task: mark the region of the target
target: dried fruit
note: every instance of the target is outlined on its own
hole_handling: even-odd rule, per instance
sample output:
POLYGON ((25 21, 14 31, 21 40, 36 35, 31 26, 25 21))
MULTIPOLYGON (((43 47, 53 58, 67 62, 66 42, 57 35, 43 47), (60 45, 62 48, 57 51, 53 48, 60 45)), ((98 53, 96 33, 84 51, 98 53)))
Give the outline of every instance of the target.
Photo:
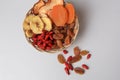
POLYGON ((63 39, 64 35, 60 33, 56 33, 58 34, 54 34, 53 37, 55 39, 63 39))
POLYGON ((52 24, 51 20, 47 17, 43 17, 41 18, 45 25, 45 28, 44 29, 48 31, 51 31, 52 29, 52 24))
POLYGON ((41 34, 43 29, 44 29, 44 24, 39 16, 37 16, 31 15, 33 16, 30 20, 30 27, 33 32, 33 33, 37 34, 41 34))
POLYGON ((26 30, 25 33, 28 38, 32 37, 33 35, 33 34, 32 30, 26 30))
POLYGON ((34 14, 38 14, 39 13, 39 9, 46 4, 44 2, 43 0, 39 0, 34 6, 33 8, 33 12, 34 14))
POLYGON ((91 54, 88 54, 87 57, 87 59, 90 59, 91 58, 91 54))
POLYGON ((77 68, 74 68, 74 71, 78 74, 83 75, 85 72, 85 70, 79 67, 75 67, 77 68))
POLYGON ((64 64, 66 62, 65 57, 61 54, 59 54, 58 57, 58 61, 62 64, 64 64))
POLYGON ((66 73, 66 74, 70 75, 69 69, 66 67, 64 69, 66 73))
POLYGON ((88 54, 90 52, 86 50, 82 50, 80 53, 80 55, 84 56, 88 54))
POLYGON ((73 70, 73 68, 72 64, 69 64, 69 69, 72 70, 73 70))
POLYGON ((82 68, 87 69, 88 71, 89 67, 85 64, 82 64, 82 68))
POLYGON ((55 24, 55 25, 61 27, 59 26, 64 26, 66 23, 68 19, 68 13, 66 8, 62 5, 55 5, 52 10, 51 9, 48 13, 49 16, 55 24))
POLYGON ((56 40, 57 44, 58 47, 61 48, 63 47, 63 44, 61 40, 56 40))
POLYGON ((70 56, 67 58, 67 62, 70 62, 72 60, 72 56, 70 56))
POLYGON ((72 38, 73 38, 75 34, 69 29, 67 31, 67 35, 68 35, 72 38))
POLYGON ((71 39, 70 36, 67 36, 65 39, 64 43, 66 44, 64 45, 69 45, 71 43, 71 39))
POLYGON ((52 41, 54 41, 54 39, 52 37, 53 33, 51 32, 43 31, 42 34, 35 35, 34 34, 32 38, 33 44, 33 46, 37 45, 38 47, 39 48, 47 51, 51 50, 53 45, 52 41), (50 37, 51 37, 51 38, 50 39, 50 37))
POLYGON ((47 4, 39 9, 39 14, 46 14, 49 10, 53 8, 53 6, 58 5, 63 5, 64 1, 62 0, 47 0, 49 1, 45 3, 47 4))
POLYGON ((63 53, 66 54, 69 52, 67 50, 63 50, 63 53))
POLYGON ((74 49, 74 55, 80 55, 80 51, 79 47, 76 46, 74 49))
POLYGON ((79 61, 83 58, 82 57, 81 55, 77 55, 71 58, 73 59, 69 62, 71 63, 74 63, 79 61))
POLYGON ((65 3, 67 4, 65 6, 68 12, 68 19, 67 23, 70 24, 74 21, 75 17, 75 10, 73 4, 69 3, 65 3))

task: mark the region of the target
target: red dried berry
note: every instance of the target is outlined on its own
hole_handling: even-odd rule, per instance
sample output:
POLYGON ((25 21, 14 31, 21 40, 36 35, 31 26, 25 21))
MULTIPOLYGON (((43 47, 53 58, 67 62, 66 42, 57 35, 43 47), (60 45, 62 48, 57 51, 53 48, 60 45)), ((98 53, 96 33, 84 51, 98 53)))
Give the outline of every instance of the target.
POLYGON ((46 47, 46 50, 51 50, 51 47, 46 47))
POLYGON ((40 49, 45 50, 45 47, 42 45, 38 45, 38 46, 40 49))
POLYGON ((53 34, 52 30, 50 33, 49 31, 49 35, 53 34))
POLYGON ((69 52, 67 50, 63 50, 63 53, 66 54, 69 52))
POLYGON ((86 64, 82 64, 82 68, 86 69, 87 71, 89 68, 86 64))
POLYGON ((66 62, 65 61, 65 65, 69 70, 73 70, 73 68, 72 64, 70 64, 66 62))
POLYGON ((46 35, 45 38, 46 41, 49 37, 49 35, 46 35))
POLYGON ((51 36, 48 37, 52 40, 53 40, 53 37, 51 36))
POLYGON ((69 64, 69 69, 72 70, 73 70, 73 68, 72 64, 69 64))
POLYGON ((46 43, 43 43, 43 46, 46 47, 46 43))
POLYGON ((54 46, 50 43, 47 45, 50 47, 54 46))
POLYGON ((69 70, 69 65, 66 61, 65 64, 65 65, 69 70))
POLYGON ((91 54, 88 54, 87 57, 87 59, 90 59, 91 58, 91 54))
POLYGON ((72 56, 70 56, 67 58, 67 62, 70 62, 72 60, 72 56))
POLYGON ((69 69, 66 67, 64 69, 66 73, 66 74, 70 75, 69 69))

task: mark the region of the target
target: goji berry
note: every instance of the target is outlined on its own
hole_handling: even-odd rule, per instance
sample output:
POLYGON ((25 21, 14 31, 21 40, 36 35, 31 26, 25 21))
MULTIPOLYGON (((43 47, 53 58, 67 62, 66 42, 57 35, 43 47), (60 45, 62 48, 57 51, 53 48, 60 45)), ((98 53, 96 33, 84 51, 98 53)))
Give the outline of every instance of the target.
POLYGON ((53 37, 51 36, 49 36, 52 41, 53 39, 53 37))
POLYGON ((46 41, 49 37, 49 35, 46 35, 45 38, 46 41))
POLYGON ((67 62, 70 62, 72 60, 72 56, 70 56, 67 58, 67 62))
POLYGON ((66 73, 66 74, 70 75, 69 69, 66 67, 64 69, 66 73))
POLYGON ((65 66, 69 69, 70 69, 69 65, 66 61, 65 63, 65 66))
POLYGON ((69 64, 69 69, 72 70, 73 70, 73 68, 72 64, 69 64))
POLYGON ((87 57, 87 59, 90 59, 91 58, 91 54, 88 54, 87 57))
POLYGON ((67 50, 63 50, 63 53, 66 54, 69 52, 67 50))
POLYGON ((48 47, 47 45, 46 50, 51 50, 51 47, 48 47))

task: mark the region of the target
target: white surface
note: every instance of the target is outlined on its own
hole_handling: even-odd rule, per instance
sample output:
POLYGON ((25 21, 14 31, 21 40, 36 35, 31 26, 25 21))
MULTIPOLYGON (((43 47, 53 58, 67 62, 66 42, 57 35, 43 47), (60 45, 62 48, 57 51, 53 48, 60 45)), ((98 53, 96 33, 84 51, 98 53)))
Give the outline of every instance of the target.
MULTIPOLYGON (((10 0, 4 1, 6 0, 0 0, 0 53, 0 80, 120 80, 120 64, 119 60, 120 56, 120 7, 120 0, 70 0, 68 1, 72 1, 76 8, 77 12, 78 15, 80 19, 82 18, 81 26, 83 27, 82 31, 77 38, 76 42, 69 48, 68 49, 70 53, 68 54, 73 55, 72 50, 77 44, 81 49, 85 49, 90 50, 93 56, 92 56, 91 60, 87 61, 83 60, 82 62, 86 63, 90 66, 90 70, 86 71, 86 74, 82 76, 78 75, 73 72, 72 71, 70 76, 67 76, 64 71, 64 66, 58 63, 57 58, 57 54, 43 54, 34 49, 31 45, 29 45, 25 39, 22 29, 22 23, 26 13, 32 6, 37 0, 10 0)), ((82 63, 79 63, 74 66, 80 65, 82 63)))

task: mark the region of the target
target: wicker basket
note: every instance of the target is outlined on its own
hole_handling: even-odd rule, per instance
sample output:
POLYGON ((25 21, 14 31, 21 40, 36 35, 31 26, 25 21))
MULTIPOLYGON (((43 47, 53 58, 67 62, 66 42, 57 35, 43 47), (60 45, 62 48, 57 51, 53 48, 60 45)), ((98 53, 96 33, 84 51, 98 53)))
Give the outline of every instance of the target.
MULTIPOLYGON (((56 53, 61 51, 67 48, 72 45, 72 44, 75 40, 77 36, 79 29, 79 21, 77 16, 76 15, 75 24, 74 31, 75 35, 72 39, 70 44, 66 46, 65 46, 62 48, 58 49, 54 49, 47 51, 43 50, 32 44, 32 40, 25 35, 25 36, 27 41, 36 49, 41 52, 50 53, 56 53)), ((32 9, 30 9, 26 15, 27 16, 31 14, 32 14, 32 9)), ((25 30, 24 29, 24 34, 25 34, 25 30)))

